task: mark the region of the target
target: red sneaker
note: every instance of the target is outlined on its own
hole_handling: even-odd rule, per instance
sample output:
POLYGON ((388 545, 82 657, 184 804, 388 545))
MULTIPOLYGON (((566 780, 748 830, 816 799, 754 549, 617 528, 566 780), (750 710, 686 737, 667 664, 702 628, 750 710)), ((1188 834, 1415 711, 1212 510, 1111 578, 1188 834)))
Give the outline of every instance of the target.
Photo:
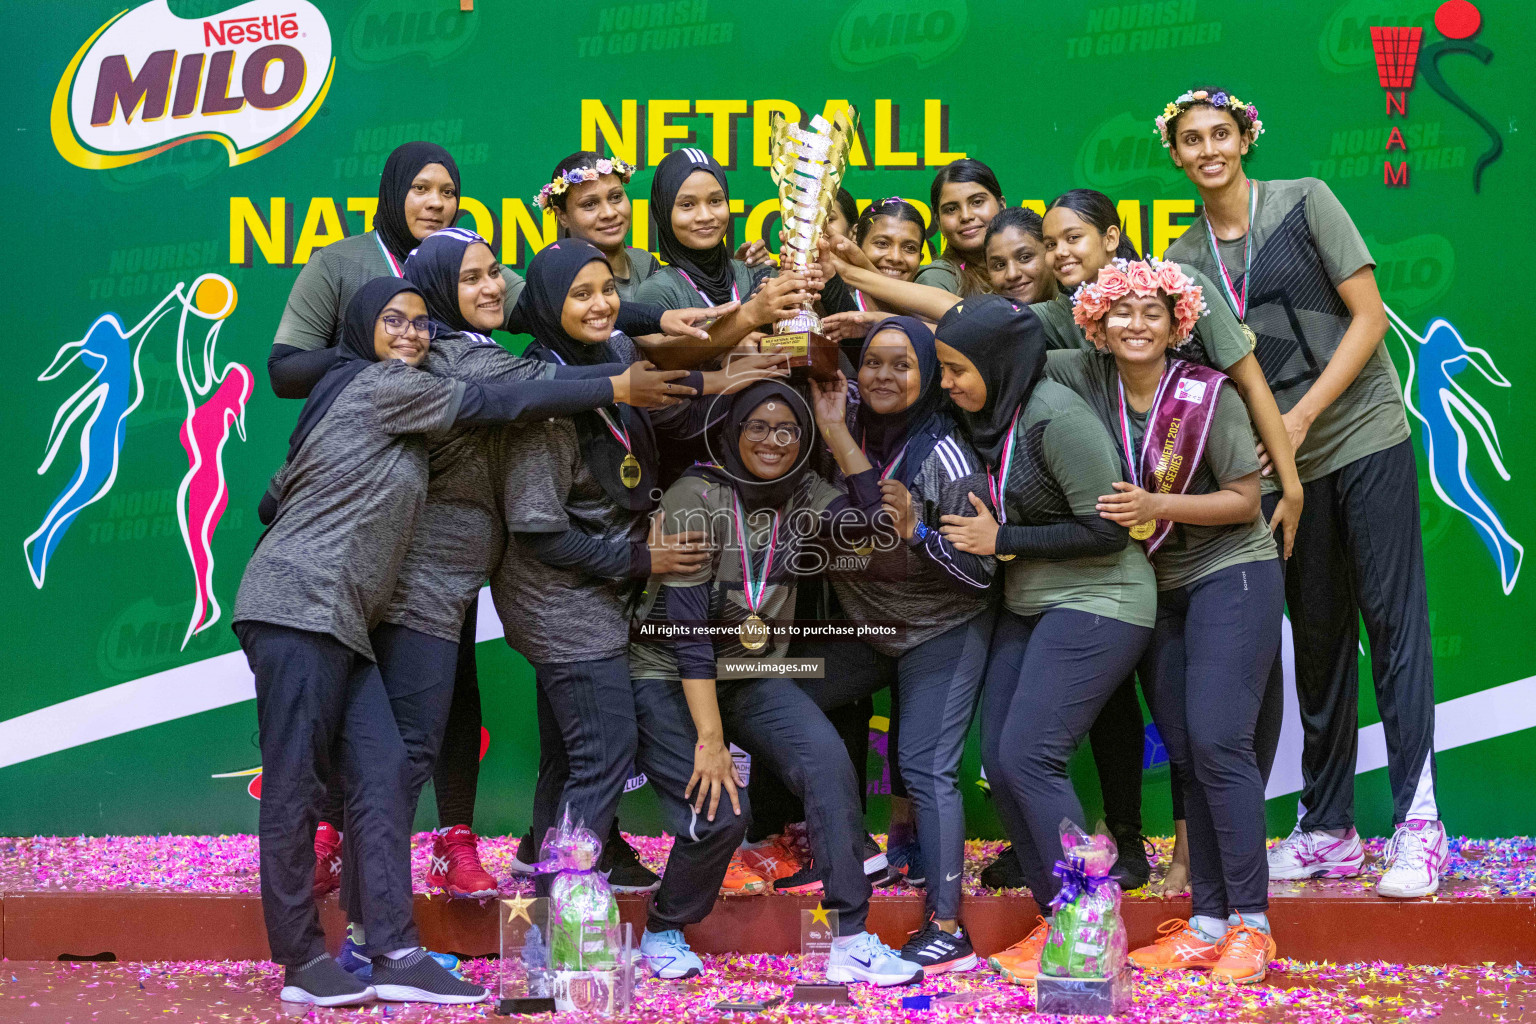
POLYGON ((499 888, 495 878, 482 867, 477 848, 478 838, 467 825, 456 825, 435 835, 433 848, 428 864, 425 882, 429 888, 444 890, 452 897, 480 898, 498 896, 499 888))
POLYGON ((314 841, 315 863, 312 892, 315 899, 319 899, 339 889, 342 864, 341 850, 342 840, 340 833, 329 823, 322 821, 317 828, 314 841))

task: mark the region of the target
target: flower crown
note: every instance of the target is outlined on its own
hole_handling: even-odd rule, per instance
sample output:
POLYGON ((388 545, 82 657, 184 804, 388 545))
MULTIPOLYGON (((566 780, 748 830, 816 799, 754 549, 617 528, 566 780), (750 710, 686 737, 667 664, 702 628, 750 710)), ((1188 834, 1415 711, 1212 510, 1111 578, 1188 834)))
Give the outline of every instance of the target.
POLYGON ((1232 94, 1219 90, 1213 93, 1206 90, 1187 91, 1166 105, 1162 113, 1155 120, 1155 131, 1159 134, 1164 148, 1171 148, 1172 141, 1167 127, 1178 115, 1193 106, 1202 104, 1231 111, 1241 111, 1250 122, 1251 143, 1264 132, 1263 122, 1259 119, 1256 105, 1242 101, 1232 94))
POLYGON ((1128 294, 1151 298, 1160 291, 1175 298, 1174 312, 1175 322, 1172 346, 1178 346, 1189 338, 1197 322, 1208 310, 1201 288, 1176 263, 1149 258, 1144 261, 1131 261, 1118 257, 1100 271, 1095 281, 1081 285, 1073 294, 1073 321, 1083 329, 1088 340, 1099 346, 1106 340, 1102 319, 1113 305, 1128 294))
POLYGON ((573 168, 558 174, 536 194, 535 201, 538 207, 546 210, 550 208, 553 196, 562 195, 570 186, 596 180, 602 175, 617 174, 623 183, 627 184, 636 168, 621 159, 599 158, 593 166, 573 168))

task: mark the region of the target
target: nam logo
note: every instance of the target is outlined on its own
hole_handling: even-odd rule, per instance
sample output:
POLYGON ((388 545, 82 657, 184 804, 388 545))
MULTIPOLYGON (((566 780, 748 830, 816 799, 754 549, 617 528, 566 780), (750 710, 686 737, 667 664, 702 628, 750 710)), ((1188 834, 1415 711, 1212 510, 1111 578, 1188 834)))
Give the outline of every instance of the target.
POLYGON ((192 140, 218 141, 227 149, 231 167, 272 152, 299 132, 320 109, 334 73, 330 29, 318 9, 306 0, 252 0, 206 19, 184 19, 172 13, 165 0, 153 0, 106 21, 76 52, 56 87, 50 115, 51 135, 60 154, 72 164, 89 169, 115 168, 143 161, 192 140))

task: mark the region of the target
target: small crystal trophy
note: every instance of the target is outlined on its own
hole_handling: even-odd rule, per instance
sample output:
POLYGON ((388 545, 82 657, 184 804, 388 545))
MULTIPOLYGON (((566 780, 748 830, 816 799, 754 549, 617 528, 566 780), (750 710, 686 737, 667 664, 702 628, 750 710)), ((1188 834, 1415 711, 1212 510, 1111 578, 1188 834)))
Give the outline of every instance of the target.
POLYGON ((838 911, 824 908, 819 902, 815 909, 804 909, 800 910, 801 924, 801 946, 800 975, 803 979, 820 981, 825 979, 833 941, 837 935, 838 925, 838 911))
MULTIPOLYGON (((831 123, 819 115, 813 117, 809 131, 775 112, 770 121, 770 174, 779 188, 782 221, 785 235, 779 258, 782 272, 805 272, 818 261, 818 248, 846 166, 858 115, 851 106, 839 111, 831 123)), ((838 347, 820 332, 820 319, 808 306, 794 316, 775 324, 775 333, 768 341, 789 354, 792 376, 834 381, 838 367, 838 347)))
POLYGON ((550 962, 548 917, 550 904, 547 898, 529 898, 520 895, 500 900, 497 904, 500 936, 500 958, 498 966, 498 1014, 553 1012, 555 1005, 552 991, 553 973, 550 962))

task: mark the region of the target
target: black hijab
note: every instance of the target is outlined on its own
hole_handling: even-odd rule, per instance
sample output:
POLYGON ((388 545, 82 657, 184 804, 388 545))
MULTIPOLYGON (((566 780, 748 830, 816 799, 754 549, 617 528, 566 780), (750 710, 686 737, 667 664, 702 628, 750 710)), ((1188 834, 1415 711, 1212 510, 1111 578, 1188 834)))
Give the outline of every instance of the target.
POLYGON ((973 446, 991 468, 999 467, 1017 410, 1027 402, 1044 372, 1047 339, 1036 315, 1028 308, 999 295, 977 295, 962 300, 945 313, 936 327, 937 339, 969 358, 980 374, 987 390, 985 406, 977 413, 960 410, 961 421, 965 426, 973 446))
POLYGON ((910 316, 891 316, 875 324, 866 336, 860 350, 858 366, 862 363, 871 341, 883 330, 894 329, 905 335, 916 353, 920 382, 918 396, 907 409, 888 414, 877 413, 862 398, 856 413, 856 436, 877 469, 882 469, 906 446, 902 462, 893 477, 908 486, 936 444, 950 433, 954 423, 947 412, 933 333, 920 321, 910 316))
POLYGON ((454 331, 468 333, 479 333, 461 313, 458 295, 458 282, 465 251, 473 244, 490 244, 475 232, 460 228, 447 228, 435 232, 422 241, 410 255, 403 267, 403 277, 421 290, 431 319, 454 331))
POLYGON ((375 325, 381 312, 394 297, 402 292, 421 293, 414 284, 396 277, 380 277, 368 281, 354 294, 345 311, 336 361, 327 371, 308 396, 290 439, 287 458, 292 461, 309 434, 325 415, 335 400, 359 373, 378 360, 374 344, 375 325))
POLYGON ((722 415, 710 417, 719 421, 709 434, 709 450, 716 464, 699 464, 687 470, 684 475, 700 476, 736 491, 746 511, 752 513, 766 509, 782 509, 793 496, 809 468, 808 463, 817 441, 813 416, 803 397, 787 385, 776 381, 760 381, 731 396, 721 396, 714 401, 728 404, 722 415), (791 409, 802 431, 798 456, 787 472, 774 480, 764 480, 751 472, 740 457, 739 440, 745 423, 757 407, 770 400, 781 400, 791 409))
POLYGON ((731 291, 734 278, 733 263, 723 239, 709 250, 697 250, 683 245, 676 236, 670 222, 677 195, 684 182, 696 171, 707 171, 717 180, 729 200, 729 187, 723 167, 704 151, 695 147, 671 151, 657 166, 651 189, 651 211, 662 260, 682 270, 711 303, 722 304, 731 301, 731 291))
POLYGON ((387 158, 380 178, 379 195, 374 221, 378 236, 397 261, 404 263, 418 243, 407 224, 404 212, 404 203, 413 181, 425 166, 435 163, 444 166, 462 200, 459 170, 453 158, 445 148, 433 143, 418 141, 400 145, 387 158))
MULTIPOLYGON (((608 343, 590 344, 570 337, 560 322, 567 294, 582 269, 594 262, 609 263, 600 250, 581 238, 566 238, 542 248, 529 264, 524 289, 516 306, 519 319, 535 340, 526 353, 528 357, 570 365, 593 365, 621 361, 608 343)), ((659 495, 659 465, 654 434, 646 411, 617 403, 606 408, 607 421, 597 410, 573 416, 584 459, 610 499, 622 508, 644 513, 653 508, 659 495), (626 488, 621 477, 621 463, 631 452, 640 463, 641 479, 635 488, 626 488), (626 430, 631 444, 628 449, 609 427, 609 420, 626 430)))

